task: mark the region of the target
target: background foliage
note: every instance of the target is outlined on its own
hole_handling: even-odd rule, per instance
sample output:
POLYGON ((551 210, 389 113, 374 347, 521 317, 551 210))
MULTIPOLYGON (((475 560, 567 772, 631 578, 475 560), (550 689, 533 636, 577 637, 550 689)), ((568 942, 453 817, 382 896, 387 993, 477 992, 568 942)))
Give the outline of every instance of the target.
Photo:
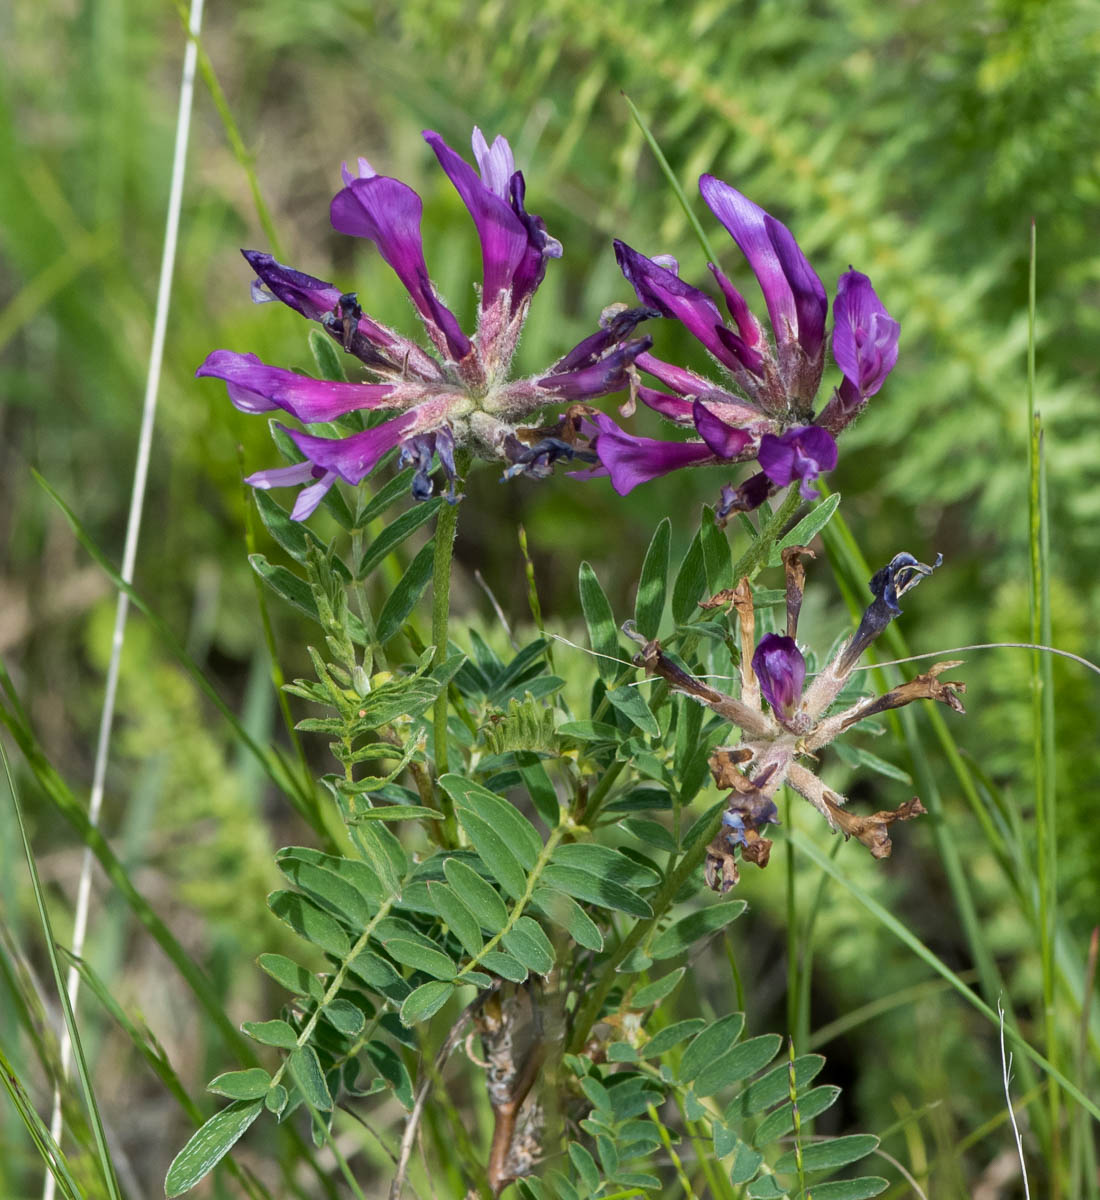
MULTIPOLYGON (((265 430, 191 375, 210 347, 250 350, 280 365, 310 365, 303 329, 293 314, 251 306, 240 245, 274 250, 290 263, 359 290, 373 311, 412 331, 412 313, 382 263, 327 229, 339 160, 363 154, 425 196, 429 264, 444 293, 468 319, 476 245, 466 216, 417 135, 426 126, 463 146, 473 123, 510 137, 527 174, 530 202, 567 249, 537 297, 518 366, 546 363, 587 333, 602 305, 630 297, 608 246, 614 233, 646 252, 675 252, 688 278, 703 277, 703 259, 619 92, 641 108, 686 187, 704 169, 728 179, 790 225, 828 285, 850 263, 867 272, 903 328, 900 367, 844 443, 833 485, 868 560, 943 550, 947 567, 907 603, 905 635, 916 650, 1027 636, 1026 410, 1024 376, 1028 217, 1039 233, 1039 386, 1051 503, 1051 580, 1056 644, 1095 658, 1100 484, 1098 184, 1097 6, 1084 0, 918 5, 544 0, 482 4, 259 1, 210 9, 204 45, 250 157, 242 164, 208 91, 199 94, 139 586, 259 740, 277 735, 269 669, 244 550, 241 471, 272 463, 265 430), (265 230, 244 166, 250 162, 271 220, 265 230)), ((89 777, 109 629, 110 589, 28 473, 36 465, 115 559, 121 547, 159 255, 182 36, 176 10, 111 0, 53 1, 0 15, 0 384, 5 505, 0 648, 49 756, 80 796, 89 777)), ((140 619, 130 629, 106 825, 122 863, 212 980, 234 1023, 278 1008, 252 958, 287 936, 261 902, 275 878, 271 852, 308 836, 140 619)), ((842 890, 827 884, 815 911, 808 1046, 829 1052, 829 1083, 845 1085, 834 1129, 877 1132, 919 1112, 884 1144, 938 1195, 969 1195, 1007 1150, 999 1072, 986 1031, 842 890)), ((503 653, 508 640, 475 577, 478 571, 514 625, 526 622, 526 585, 515 526, 525 524, 548 626, 578 632, 577 564, 593 560, 616 612, 627 613, 655 514, 671 516, 675 562, 723 480, 707 474, 657 481, 621 502, 604 483, 515 483, 504 506, 492 471, 472 479, 459 536, 458 614, 503 653)), ((1061 917, 1077 967, 1100 900, 1095 678, 1056 662, 1061 917)), ((224 1066, 224 1045, 107 887, 89 961, 129 1012, 141 1010, 191 1092, 224 1066)), ((1004 651, 969 656, 969 717, 951 726, 992 797, 1030 821, 1030 699, 1027 655, 1004 651)), ((919 765, 894 741, 875 750, 943 793, 946 833, 964 858, 986 939, 1025 1017, 1036 1003, 1039 976, 1032 930, 938 753, 919 765)), ((190 1125, 117 1028, 108 1022, 90 1044, 102 1101, 138 1190, 153 1192, 190 1125)), ((845 846, 839 862, 959 971, 974 968, 932 827, 907 826, 887 871, 845 846)), ((757 1030, 786 1028, 788 897, 775 868, 741 882, 750 911, 729 931, 757 1030)), ((0 889, 6 933, 0 1043, 37 1084, 14 964, 44 972, 8 805, 0 805, 0 889)), ((63 943, 79 844, 32 787, 33 840, 63 943)), ((33 1192, 37 1169, 13 1109, 0 1113, 0 1191, 33 1192)), ((717 1017, 731 1010, 729 969, 718 941, 691 963, 692 988, 717 1017)), ((811 583, 802 637, 825 650, 844 611, 821 569, 811 583)), ((275 604, 278 645, 288 677, 308 672, 305 624, 275 604)), ((838 784, 878 808, 899 785, 832 762, 838 784)), ((575 692, 590 666, 561 646, 554 665, 575 692)), ((817 897, 819 873, 804 862, 793 877, 801 912, 817 897)), ((689 359, 695 350, 662 325, 658 345, 689 359)), ((401 568, 390 562, 379 577, 379 596, 401 568)), ((727 267, 737 258, 708 224, 727 267)))

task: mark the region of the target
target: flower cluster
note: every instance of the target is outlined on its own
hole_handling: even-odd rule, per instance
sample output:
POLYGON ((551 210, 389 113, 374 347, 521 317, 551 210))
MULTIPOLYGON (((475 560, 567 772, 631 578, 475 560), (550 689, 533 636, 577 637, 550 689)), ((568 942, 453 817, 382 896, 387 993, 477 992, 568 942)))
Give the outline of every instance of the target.
POLYGON ((606 474, 621 495, 643 482, 686 466, 757 460, 761 470, 738 488, 724 488, 719 517, 758 507, 773 489, 798 481, 803 498, 812 497, 811 482, 837 464, 836 438, 881 387, 897 360, 899 327, 883 306, 866 275, 851 269, 839 278, 833 308, 832 353, 843 379, 816 419, 812 412, 824 369, 827 299, 825 289, 788 228, 726 183, 708 174, 699 180, 703 199, 743 252, 763 292, 771 330, 771 339, 741 294, 716 264, 709 264, 732 320, 732 328, 708 294, 680 279, 678 264, 669 256, 649 258, 621 242, 614 243, 619 264, 642 304, 680 322, 700 342, 728 379, 723 385, 644 352, 635 364, 663 387, 638 386, 636 393, 643 403, 674 423, 693 430, 700 441, 676 442, 631 436, 603 413, 595 416, 591 432, 600 467, 590 474, 606 474))
POLYGON ((869 584, 873 597, 857 628, 807 688, 807 664, 795 640, 804 584, 803 556, 815 557, 806 547, 792 546, 782 552, 787 578, 787 633, 767 633, 756 643, 753 599, 748 580, 702 603, 704 607, 727 606, 738 615, 741 652, 739 697, 728 696, 684 671, 665 654, 658 641, 640 639, 629 622, 624 631, 644 646, 635 663, 665 680, 670 689, 692 697, 742 730, 742 741, 736 746, 718 748, 709 762, 717 787, 730 793, 722 830, 708 850, 707 879, 716 890, 726 891, 738 881, 737 857, 766 866, 772 843, 759 832, 767 825, 779 823, 774 797, 784 783, 799 793, 823 815, 831 828, 861 841, 876 858, 888 857, 892 847, 887 828, 895 821, 912 819, 925 811, 917 797, 896 809, 859 817, 845 809, 845 797, 828 788, 804 762, 862 720, 920 699, 938 700, 961 714, 965 683, 938 678, 959 662, 942 662, 913 680, 882 695, 837 708, 837 701, 864 651, 901 611, 899 599, 939 565, 919 563, 910 553, 900 553, 874 575, 869 584))
POLYGON ((286 429, 305 461, 252 475, 247 482, 262 488, 305 484, 291 515, 300 520, 311 514, 338 477, 356 486, 390 450, 399 449, 402 462, 416 466, 412 493, 420 500, 431 494, 432 460, 439 462, 455 501, 455 448, 510 463, 512 471, 545 474, 556 459, 577 457, 575 446, 521 425, 553 403, 589 401, 625 388, 632 362, 651 340, 629 336, 648 311, 616 312, 605 325, 538 377, 512 380, 508 371, 533 296, 543 278, 548 260, 562 255, 561 245, 547 233, 543 220, 525 209, 525 184, 506 139, 498 136, 490 146, 477 128, 472 138, 477 171, 432 131, 423 135, 472 216, 481 245, 483 266, 477 330, 469 337, 438 293, 428 273, 421 240, 422 201, 417 193, 399 180, 378 174, 360 157, 357 176, 343 168, 344 185, 331 203, 331 223, 338 232, 370 240, 407 290, 432 346, 427 350, 364 313, 355 294, 281 264, 267 253, 243 252, 257 277, 252 296, 258 301, 279 300, 320 325, 371 377, 367 383, 320 380, 262 362, 254 355, 222 350, 211 353, 196 374, 224 379, 235 407, 254 414, 280 409, 307 425, 332 421, 356 412, 390 415, 349 436, 332 438, 286 429))
POLYGON ((708 294, 682 281, 674 258, 648 258, 619 240, 614 245, 619 264, 641 307, 614 306, 603 314, 599 329, 539 376, 513 380, 509 367, 534 294, 561 246, 525 205, 525 181, 501 135, 490 144, 475 127, 472 142, 476 170, 434 132, 423 134, 473 219, 483 253, 477 329, 468 336, 427 273, 421 238, 422 201, 404 182, 376 173, 362 157, 330 205, 335 230, 371 241, 405 287, 423 324, 429 346, 420 346, 363 312, 356 294, 281 264, 268 253, 243 251, 256 276, 252 296, 258 301, 279 300, 322 327, 368 376, 363 382, 316 379, 225 348, 211 353, 196 374, 225 380, 232 403, 245 412, 283 411, 307 426, 361 414, 359 431, 335 438, 286 428, 304 461, 250 475, 249 483, 262 488, 303 485, 292 514, 298 520, 311 514, 338 478, 356 486, 393 449, 401 466, 414 465, 413 496, 424 500, 434 492, 432 472, 441 468, 451 502, 456 501, 456 450, 507 464, 504 475, 547 475, 557 460, 578 459, 594 466, 581 477, 609 476, 619 494, 679 467, 757 461, 761 470, 738 487, 724 488, 718 516, 758 507, 774 489, 797 482, 804 499, 812 496, 811 482, 837 463, 836 436, 880 388, 897 359, 898 329, 865 275, 851 269, 839 279, 833 307, 832 353, 843 379, 817 417, 812 414, 825 360, 827 299, 824 287, 787 228, 723 181, 705 174, 699 182, 703 198, 740 247, 761 286, 768 313, 771 336, 718 266, 709 264, 733 323, 729 324, 708 294), (698 339, 728 378, 720 384, 653 356, 651 338, 633 336, 640 321, 659 316, 678 320, 698 339), (588 402, 630 386, 629 413, 637 400, 698 437, 687 442, 633 436, 588 402), (570 409, 542 428, 528 424, 551 405, 566 403, 570 409), (639 371, 662 386, 643 384, 639 371))

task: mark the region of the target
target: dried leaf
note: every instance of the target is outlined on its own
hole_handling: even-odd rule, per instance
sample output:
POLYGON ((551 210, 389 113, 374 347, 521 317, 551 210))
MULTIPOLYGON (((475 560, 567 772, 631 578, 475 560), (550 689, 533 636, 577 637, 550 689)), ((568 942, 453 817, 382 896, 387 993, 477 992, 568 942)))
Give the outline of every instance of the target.
POLYGON ((884 810, 868 816, 861 816, 849 812, 832 801, 829 793, 825 791, 824 800, 836 825, 847 838, 854 836, 869 849, 874 857, 881 859, 891 856, 892 843, 887 830, 892 822, 911 820, 927 812, 919 798, 915 797, 895 810, 884 810))

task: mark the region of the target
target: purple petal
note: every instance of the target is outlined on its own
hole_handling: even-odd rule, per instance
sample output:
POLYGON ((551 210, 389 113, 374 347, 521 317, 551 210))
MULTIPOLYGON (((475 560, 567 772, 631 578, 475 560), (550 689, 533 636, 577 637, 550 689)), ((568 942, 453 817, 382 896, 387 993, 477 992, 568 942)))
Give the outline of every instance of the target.
POLYGON ((834 468, 837 461, 837 444, 828 432, 818 426, 807 426, 789 430, 781 436, 766 434, 761 439, 758 457, 759 464, 770 480, 780 486, 787 486, 796 479, 800 480, 800 494, 805 499, 813 499, 815 492, 810 485, 821 474, 834 468))
POLYGON ((762 351, 767 350, 762 330, 756 318, 749 309, 747 303, 728 278, 716 264, 708 263, 708 268, 714 276, 723 294, 729 311, 740 333, 740 340, 747 355, 755 357, 757 362, 746 361, 745 365, 756 374, 760 374, 763 363, 762 351))
POLYGON ((717 332, 725 329, 724 319, 714 302, 704 292, 685 283, 675 274, 616 239, 614 243, 617 260, 624 275, 634 288, 642 304, 656 309, 667 317, 677 319, 720 361, 732 369, 739 365, 739 360, 732 356, 717 332))
POLYGON ((269 469, 254 473, 246 477, 244 482, 250 485, 264 490, 301 484, 317 477, 313 463, 306 461, 285 467, 269 469))
POLYGON ((700 189, 706 203, 731 235, 750 264, 764 295, 777 345, 798 339, 809 359, 814 359, 820 351, 827 305, 824 287, 787 228, 731 186, 713 176, 705 174, 700 179, 700 189))
POLYGON ((366 158, 359 156, 357 159, 357 173, 353 174, 349 169, 346 162, 342 163, 341 168, 341 176, 345 185, 349 185, 355 178, 370 178, 378 174, 373 169, 366 158))
POLYGON ((770 633, 763 636, 753 656, 752 667, 760 683, 761 692, 774 711, 788 719, 792 717, 800 701, 806 674, 806 663, 794 640, 789 637, 770 633))
POLYGON ((509 184, 515 169, 514 157, 509 143, 503 135, 498 135, 489 147, 480 128, 475 126, 472 136, 472 148, 484 186, 506 202, 509 197, 509 184))
POLYGON ((291 520, 302 521, 309 517, 315 511, 335 482, 338 474, 334 471, 328 471, 315 483, 299 492, 291 513, 291 520))
POLYGON ((672 421, 682 425, 689 426, 693 424, 694 402, 689 400, 644 386, 638 386, 637 396, 645 405, 672 421))
POLYGON ((235 406, 245 412, 258 413, 279 407, 306 424, 333 420, 354 411, 383 407, 395 389, 393 385, 344 383, 316 379, 264 364, 255 355, 219 350, 211 353, 196 372, 196 377, 215 377, 226 381, 231 399, 235 406))
POLYGON ((620 495, 626 495, 636 486, 681 468, 714 460, 709 447, 701 443, 677 443, 632 436, 624 431, 606 414, 596 413, 592 422, 598 430, 594 447, 602 465, 610 476, 615 491, 620 495))
POLYGON ((437 296, 428 274, 423 254, 421 231, 422 202, 414 191, 396 179, 377 175, 367 178, 354 179, 334 197, 330 209, 331 223, 338 232, 371 240, 407 289, 436 344, 457 362, 469 355, 471 345, 454 316, 437 296))
POLYGON ((867 276, 851 268, 839 279, 833 308, 834 326, 832 345, 833 355, 843 374, 857 390, 860 400, 865 400, 878 391, 897 362, 900 327, 883 306, 867 276))
POLYGON ((311 463, 327 471, 334 472, 351 485, 357 485, 374 468, 384 455, 397 446, 417 425, 421 415, 414 409, 402 415, 366 431, 343 438, 324 438, 289 429, 283 429, 311 463))
POLYGON ((639 356, 636 366, 655 377, 663 384, 679 394, 685 396, 695 397, 713 390, 714 386, 710 381, 690 370, 669 364, 647 353, 639 356))
POLYGON ((445 172, 451 180, 474 220, 482 248, 483 269, 482 310, 489 308, 502 290, 510 288, 528 249, 528 235, 523 223, 505 200, 493 188, 482 181, 477 172, 434 131, 424 131, 424 138, 432 148, 445 172))
POLYGON ((751 476, 736 488, 730 483, 721 488, 720 502, 716 510, 716 516, 719 521, 724 521, 735 512, 748 512, 759 508, 767 499, 774 489, 773 483, 764 472, 760 471, 751 476))
POLYGON ((547 259, 562 257, 563 250, 560 242, 547 233, 545 223, 541 217, 527 212, 525 208, 525 182, 522 172, 516 171, 510 179, 509 193, 512 209, 523 224, 527 234, 528 244, 523 261, 516 273, 512 286, 512 313, 538 289, 544 277, 547 259))
POLYGON ((753 440, 751 434, 741 429, 731 427, 713 413, 700 401, 696 400, 693 406, 693 418, 695 426, 704 441, 718 458, 729 461, 737 459, 741 453, 753 440))
POLYGON ((649 349, 652 344, 652 338, 645 336, 618 347, 592 364, 570 371, 553 373, 538 380, 537 386, 550 392, 564 400, 577 401, 596 398, 622 390, 629 382, 628 369, 639 354, 649 349))
POLYGON ((336 286, 285 266, 268 253, 248 250, 240 251, 260 280, 269 290, 272 295, 309 319, 320 320, 325 314, 333 311, 342 294, 336 286))
POLYGON ((660 314, 643 307, 623 310, 614 314, 601 328, 581 341, 552 367, 549 374, 573 370, 597 361, 609 348, 627 339, 640 322, 660 314))

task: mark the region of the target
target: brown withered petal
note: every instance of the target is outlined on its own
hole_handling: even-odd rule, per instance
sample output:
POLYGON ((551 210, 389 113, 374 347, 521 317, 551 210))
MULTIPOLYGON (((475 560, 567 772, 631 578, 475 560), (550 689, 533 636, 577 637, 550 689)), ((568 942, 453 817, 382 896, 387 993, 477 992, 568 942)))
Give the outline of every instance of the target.
POLYGON ((720 747, 712 753, 708 760, 716 787, 720 790, 736 790, 740 792, 755 790, 755 785, 738 768, 739 764, 745 763, 753 759, 753 752, 747 748, 720 747))
MULTIPOLYGON (((663 653, 657 639, 644 643, 644 650, 633 659, 635 665, 643 667, 648 673, 657 675, 665 679, 671 689, 691 696, 743 730, 755 734, 768 734, 775 730, 775 724, 761 712, 755 711, 740 701, 713 688, 688 673, 678 666, 663 653)), ((632 635, 624 626, 624 632, 640 641, 637 635, 632 635)))
POLYGON ((918 797, 913 798, 895 810, 884 810, 868 816, 854 814, 834 804, 826 792, 825 801, 836 825, 844 834, 846 839, 853 836, 868 848, 875 858, 882 859, 890 856, 893 844, 887 831, 889 825, 896 821, 910 820, 925 814, 926 810, 918 797))
POLYGON ((745 831, 746 844, 742 848, 742 860, 754 863, 762 869, 767 866, 770 858, 770 854, 773 844, 772 840, 762 837, 753 830, 745 831))
POLYGON ((801 561, 801 557, 816 558, 816 553, 807 547, 795 545, 784 548, 780 553, 786 576, 787 636, 794 639, 797 635, 797 625, 802 602, 805 583, 805 569, 801 561))
POLYGON ((740 653, 741 697, 744 702, 754 709, 761 709, 760 688, 752 663, 756 643, 755 634, 755 613, 751 587, 747 577, 742 577, 734 591, 733 605, 738 613, 740 641, 740 653))
POLYGON ((967 690, 964 681, 939 680, 938 676, 944 672, 961 665, 963 660, 953 660, 935 664, 925 673, 893 689, 882 696, 868 701, 856 708, 844 722, 842 728, 846 729, 864 718, 923 699, 932 699, 945 704, 957 713, 964 714, 966 710, 958 696, 967 690))
POLYGON ((718 844, 718 839, 708 849, 704 870, 705 881, 711 890, 724 894, 730 891, 739 881, 739 872, 734 855, 718 844))

